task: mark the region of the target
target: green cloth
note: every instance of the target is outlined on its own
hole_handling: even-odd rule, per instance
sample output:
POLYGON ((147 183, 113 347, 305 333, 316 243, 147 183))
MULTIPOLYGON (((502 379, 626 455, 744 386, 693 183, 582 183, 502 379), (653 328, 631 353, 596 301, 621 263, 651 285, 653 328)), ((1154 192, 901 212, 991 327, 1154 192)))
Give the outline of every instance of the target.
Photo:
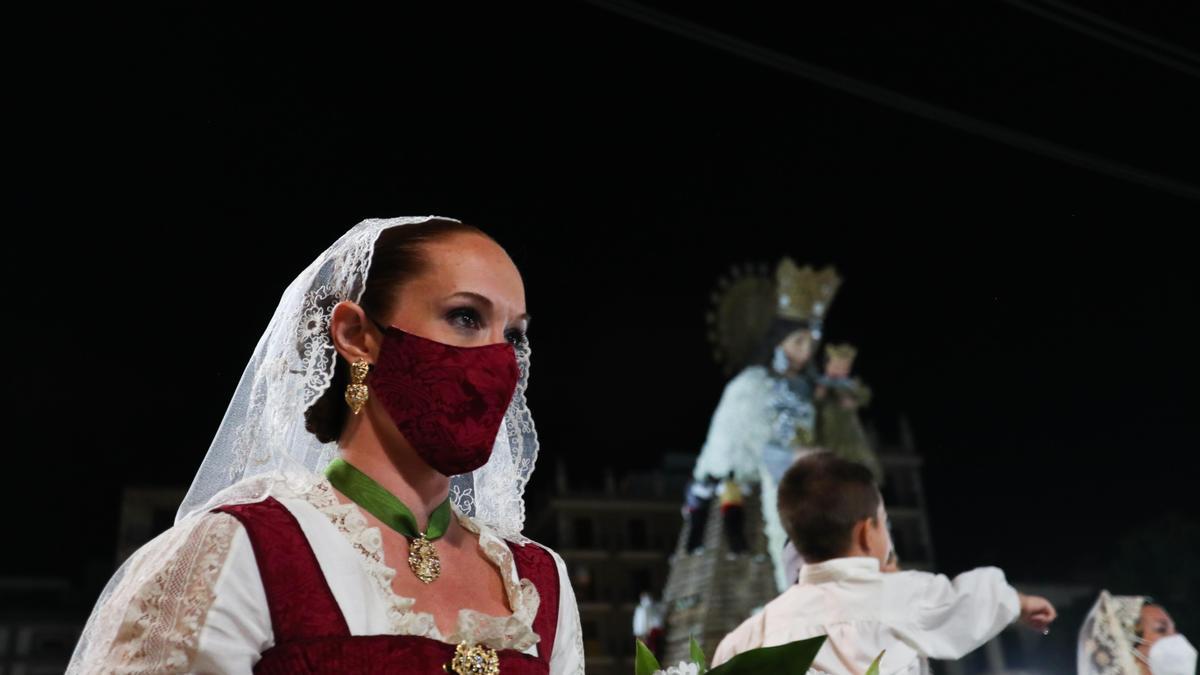
POLYGON ((449 498, 442 502, 431 514, 427 530, 422 534, 419 529, 414 514, 396 497, 378 483, 343 459, 337 458, 326 468, 325 475, 334 487, 365 510, 396 531, 410 539, 424 538, 431 542, 443 536, 448 529, 451 512, 449 498))

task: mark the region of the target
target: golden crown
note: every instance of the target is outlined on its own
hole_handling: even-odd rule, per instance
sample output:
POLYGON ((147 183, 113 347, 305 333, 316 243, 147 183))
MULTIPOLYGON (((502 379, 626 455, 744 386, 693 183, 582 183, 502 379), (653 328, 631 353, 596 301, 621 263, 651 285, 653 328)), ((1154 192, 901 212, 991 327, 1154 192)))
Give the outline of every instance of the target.
POLYGON ((840 359, 852 362, 855 358, 857 354, 857 349, 849 343, 843 344, 833 344, 826 346, 825 351, 827 358, 832 359, 840 359))
POLYGON ((833 267, 827 267, 817 271, 812 266, 798 267, 792 259, 785 257, 778 266, 776 272, 778 302, 776 314, 783 318, 801 321, 820 322, 827 311, 842 281, 833 267))

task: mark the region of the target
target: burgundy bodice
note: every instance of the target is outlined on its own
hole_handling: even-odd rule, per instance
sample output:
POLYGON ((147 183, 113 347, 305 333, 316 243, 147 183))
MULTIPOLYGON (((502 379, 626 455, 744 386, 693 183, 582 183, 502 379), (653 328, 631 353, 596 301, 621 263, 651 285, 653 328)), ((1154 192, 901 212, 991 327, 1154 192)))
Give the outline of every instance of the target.
MULTIPOLYGON (((259 502, 215 508, 239 519, 250 539, 266 594, 275 642, 274 646, 265 651, 254 669, 255 674, 354 673, 444 673, 443 665, 451 661, 456 646, 425 637, 384 635, 352 636, 315 555, 293 514, 275 498, 269 497, 259 502)), ((509 543, 519 576, 531 580, 540 595, 540 605, 532 627, 539 637, 537 658, 511 649, 498 650, 501 675, 548 675, 557 625, 559 586, 557 565, 548 551, 532 543, 524 546, 509 543)))

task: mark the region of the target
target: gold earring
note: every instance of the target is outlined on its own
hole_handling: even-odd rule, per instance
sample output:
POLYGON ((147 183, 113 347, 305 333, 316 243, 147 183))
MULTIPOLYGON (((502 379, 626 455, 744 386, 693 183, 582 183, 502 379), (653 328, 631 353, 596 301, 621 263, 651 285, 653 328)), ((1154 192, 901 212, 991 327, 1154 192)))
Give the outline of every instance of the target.
POLYGON ((361 358, 360 360, 351 365, 351 383, 346 386, 345 395, 345 400, 354 415, 358 415, 368 401, 369 395, 365 380, 369 371, 370 364, 361 358))

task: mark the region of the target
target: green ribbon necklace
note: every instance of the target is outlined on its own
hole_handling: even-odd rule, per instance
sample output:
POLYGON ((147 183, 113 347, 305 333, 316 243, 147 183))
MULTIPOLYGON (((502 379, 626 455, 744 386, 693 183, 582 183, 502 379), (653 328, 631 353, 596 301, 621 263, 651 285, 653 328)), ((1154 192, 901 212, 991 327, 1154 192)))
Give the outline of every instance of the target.
POLYGON ((451 517, 451 511, 449 498, 442 502, 431 514, 426 531, 420 532, 414 515, 406 505, 374 480, 344 460, 338 457, 326 468, 325 475, 335 488, 362 508, 409 540, 409 567, 422 582, 429 584, 440 576, 441 562, 433 543, 447 532, 451 517))

